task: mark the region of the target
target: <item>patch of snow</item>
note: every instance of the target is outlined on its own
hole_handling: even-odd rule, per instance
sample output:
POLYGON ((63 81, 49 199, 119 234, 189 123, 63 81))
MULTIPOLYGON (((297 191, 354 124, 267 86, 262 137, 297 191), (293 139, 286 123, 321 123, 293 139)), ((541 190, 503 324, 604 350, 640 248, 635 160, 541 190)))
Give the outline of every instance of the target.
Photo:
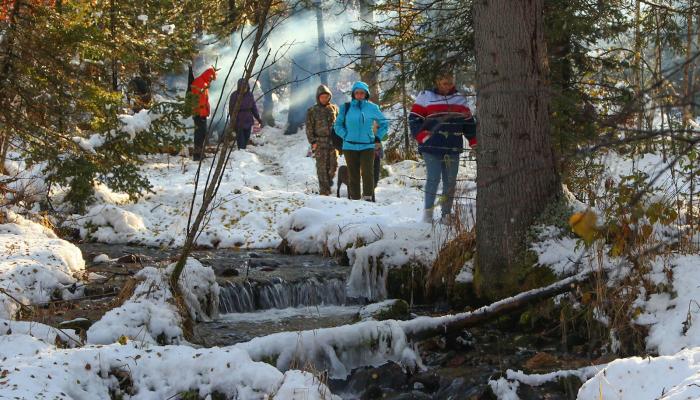
POLYGON ((366 305, 362 307, 359 311, 359 316, 362 321, 371 320, 378 313, 389 310, 395 305, 398 300, 394 299, 389 299, 383 301, 366 305))
POLYGON ((106 138, 101 134, 92 134, 88 139, 78 136, 72 137, 73 142, 79 145, 83 150, 88 152, 92 154, 97 154, 95 149, 100 147, 105 144, 106 138))
MULTIPOLYGON (((81 251, 74 245, 64 240, 57 238, 55 234, 47 228, 9 211, 8 216, 9 223, 0 224, 0 287, 15 299, 25 304, 43 303, 57 297, 64 299, 76 298, 82 295, 82 288, 73 286, 77 281, 75 277, 84 271, 85 265, 81 251)), ((0 318, 12 319, 20 306, 6 294, 0 294, 0 318)))
MULTIPOLYGON (((173 263, 166 269, 158 269, 151 267, 144 268, 135 275, 135 279, 140 280, 131 298, 122 305, 109 311, 87 331, 88 342, 94 344, 110 344, 115 342, 122 336, 144 343, 185 343, 182 328, 182 319, 175 304, 169 284, 169 273, 174 267, 173 263)), ((186 305, 194 319, 207 320, 215 316, 218 309, 218 300, 219 288, 212 269, 203 266, 196 260, 189 258, 180 278, 179 283, 186 305)))
POLYGON ((700 379, 700 348, 693 348, 681 351, 671 356, 651 357, 644 358, 636 357, 615 360, 583 385, 579 391, 577 398, 582 400, 595 399, 617 399, 652 400, 659 399, 670 400, 693 399, 700 398, 700 387, 697 383, 700 379))
POLYGON ((574 370, 562 370, 544 374, 526 374, 521 371, 516 371, 508 369, 506 373, 506 378, 511 381, 516 381, 531 386, 540 386, 546 383, 558 380, 558 379, 572 376, 576 376, 583 382, 585 382, 606 367, 607 363, 602 365, 590 366, 574 370))
POLYGON ((519 386, 519 382, 515 381, 511 382, 504 378, 500 378, 497 380, 489 380, 488 383, 498 400, 519 400, 520 398, 517 393, 517 390, 519 386))
POLYGON ((256 312, 246 313, 234 313, 224 314, 220 316, 220 320, 224 320, 230 322, 265 322, 282 320, 294 317, 306 317, 311 318, 342 315, 356 315, 360 308, 356 306, 343 306, 331 305, 329 306, 315 306, 293 307, 282 309, 270 309, 256 312))
POLYGON ((93 259, 93 263, 105 263, 110 261, 110 257, 106 254, 100 254, 93 259))
POLYGON ((339 396, 333 395, 325 384, 320 381, 319 378, 308 372, 295 370, 285 372, 283 383, 274 395, 274 398, 293 400, 342 400, 339 396))
POLYGON ((455 278, 455 282, 462 283, 469 283, 473 282, 473 272, 474 270, 473 259, 467 261, 462 268, 455 278))
POLYGON ((643 325, 649 325, 649 334, 647 338, 647 348, 662 355, 669 355, 674 354, 684 348, 700 346, 700 300, 698 289, 700 285, 700 255, 682 255, 666 259, 659 259, 652 264, 652 279, 657 283, 667 282, 667 276, 672 276, 672 286, 675 296, 664 292, 651 294, 647 299, 641 299, 638 304, 642 312, 637 318, 635 322, 643 325))

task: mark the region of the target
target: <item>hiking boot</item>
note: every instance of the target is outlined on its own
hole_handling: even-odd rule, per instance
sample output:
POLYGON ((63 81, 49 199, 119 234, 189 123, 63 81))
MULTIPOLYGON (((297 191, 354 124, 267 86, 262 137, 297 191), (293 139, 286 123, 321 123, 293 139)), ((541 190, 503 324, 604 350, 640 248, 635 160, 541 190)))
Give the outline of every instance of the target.
POLYGON ((425 209, 423 213, 422 222, 432 224, 433 222, 433 210, 432 208, 430 209, 425 209))

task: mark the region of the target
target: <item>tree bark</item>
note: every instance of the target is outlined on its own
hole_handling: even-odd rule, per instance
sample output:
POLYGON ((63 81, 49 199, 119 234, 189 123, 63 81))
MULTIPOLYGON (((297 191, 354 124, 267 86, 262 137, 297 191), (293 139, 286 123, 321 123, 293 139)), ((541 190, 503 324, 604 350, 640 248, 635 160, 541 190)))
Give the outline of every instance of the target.
POLYGON ((550 137, 548 68, 546 47, 543 34, 543 0, 515 2, 504 0, 484 0, 474 3, 475 36, 479 118, 477 158, 477 291, 486 298, 493 299, 508 295, 517 291, 518 279, 523 277, 520 269, 525 251, 524 237, 528 228, 549 202, 557 198, 561 188, 550 137))
MULTIPOLYGON (((113 43, 116 47, 116 7, 115 0, 110 0, 110 35, 113 43)), ((114 56, 111 61, 111 76, 112 90, 116 92, 118 91, 118 61, 114 56)))

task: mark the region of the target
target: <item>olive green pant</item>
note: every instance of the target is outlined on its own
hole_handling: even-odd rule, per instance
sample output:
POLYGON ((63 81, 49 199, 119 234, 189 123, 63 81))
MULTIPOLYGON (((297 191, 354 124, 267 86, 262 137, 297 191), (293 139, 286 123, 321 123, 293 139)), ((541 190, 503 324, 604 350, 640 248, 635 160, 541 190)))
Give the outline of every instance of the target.
POLYGON ((359 151, 347 150, 343 150, 344 155, 348 169, 348 188, 350 199, 357 200, 363 197, 372 197, 374 192, 374 163, 375 153, 373 149, 359 151), (362 196, 360 194, 360 178, 362 181, 362 196))

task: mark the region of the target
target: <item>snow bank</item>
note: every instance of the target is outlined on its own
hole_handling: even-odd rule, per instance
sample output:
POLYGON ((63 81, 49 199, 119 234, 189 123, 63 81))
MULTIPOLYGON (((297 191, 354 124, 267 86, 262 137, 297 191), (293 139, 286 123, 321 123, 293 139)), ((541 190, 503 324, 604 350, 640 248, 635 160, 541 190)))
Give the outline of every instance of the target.
POLYGON ((4 199, 0 204, 13 201, 20 199, 31 202, 35 202, 45 199, 47 194, 48 188, 45 181, 46 170, 45 172, 46 163, 41 163, 30 165, 21 160, 21 156, 17 153, 9 152, 4 164, 6 174, 0 174, 0 180, 8 190, 4 195, 4 199))
POLYGON ((333 395, 327 387, 318 380, 320 379, 310 373, 296 370, 285 372, 283 383, 274 395, 275 398, 293 400, 342 400, 339 396, 333 395))
POLYGON ((411 347, 401 326, 395 321, 369 321, 338 327, 298 332, 283 332, 253 339, 249 342, 237 344, 233 347, 246 350, 254 360, 265 360, 272 361, 278 369, 284 371, 295 365, 311 365, 317 370, 328 370, 331 378, 345 379, 353 369, 365 366, 378 366, 392 360, 411 370, 424 368, 419 356, 411 347))
POLYGON ((700 348, 693 348, 684 350, 672 356, 651 357, 645 358, 635 357, 616 360, 611 363, 581 387, 577 398, 582 400, 595 399, 619 399, 650 400, 659 399, 670 400, 693 399, 700 398, 700 387, 697 383, 700 379, 700 348))
POLYGON ((491 389, 496 396, 498 400, 519 400, 520 398, 517 394, 517 390, 519 386, 519 382, 515 381, 509 381, 504 378, 500 378, 497 380, 489 380, 488 383, 491 389))
MULTIPOLYGON (((48 345, 59 343, 66 346, 74 347, 80 344, 79 338, 75 331, 68 329, 59 330, 49 326, 35 322, 23 321, 17 321, 0 319, 0 354, 4 357, 9 357, 13 354, 30 356, 34 348, 40 347, 43 345, 29 346, 33 349, 28 349, 21 346, 13 346, 13 335, 27 336, 31 337, 48 345)), ((30 340, 25 338, 19 339, 26 342, 30 340)))
POLYGON ((185 346, 153 346, 146 348, 139 347, 132 342, 125 345, 117 344, 69 350, 60 350, 23 335, 7 336, 20 353, 3 360, 3 381, 0 385, 0 398, 37 398, 104 399, 122 396, 135 400, 161 400, 173 397, 184 392, 194 392, 203 399, 216 391, 237 399, 265 399, 271 396, 282 399, 313 399, 332 398, 328 389, 310 374, 298 371, 289 372, 285 375, 266 363, 252 361, 244 351, 235 348, 223 349, 196 349, 185 346), (309 397, 295 397, 301 392, 309 397))
POLYGON ((643 296, 638 300, 637 304, 642 312, 637 318, 635 322, 642 325, 649 325, 649 334, 647 338, 647 348, 662 355, 672 355, 684 348, 700 346, 700 324, 697 319, 700 315, 700 305, 698 295, 698 282, 700 282, 700 255, 687 255, 668 258, 661 258, 653 263, 650 278, 655 285, 672 285, 675 296, 665 292, 651 294, 647 299, 643 296))
MULTIPOLYGON (((155 344, 185 343, 182 327, 182 318, 176 306, 169 284, 169 273, 175 267, 173 263, 166 270, 147 267, 137 273, 135 279, 140 280, 131 298, 122 305, 109 311, 87 331, 88 342, 94 344, 108 344, 116 342, 122 336, 144 343, 155 344)), ((205 267, 196 260, 189 258, 179 282, 186 305, 193 318, 200 320, 207 320, 215 316, 218 309, 218 300, 219 288, 212 269, 205 267)))
MULTIPOLYGON (((0 288, 24 304, 29 304, 46 302, 54 298, 70 299, 82 296, 82 288, 75 286, 77 275, 84 272, 85 264, 80 251, 75 245, 58 238, 51 230, 11 212, 6 212, 9 223, 0 224, 0 288)), ((0 293, 0 318, 11 319, 19 309, 19 305, 6 294, 0 293)))

